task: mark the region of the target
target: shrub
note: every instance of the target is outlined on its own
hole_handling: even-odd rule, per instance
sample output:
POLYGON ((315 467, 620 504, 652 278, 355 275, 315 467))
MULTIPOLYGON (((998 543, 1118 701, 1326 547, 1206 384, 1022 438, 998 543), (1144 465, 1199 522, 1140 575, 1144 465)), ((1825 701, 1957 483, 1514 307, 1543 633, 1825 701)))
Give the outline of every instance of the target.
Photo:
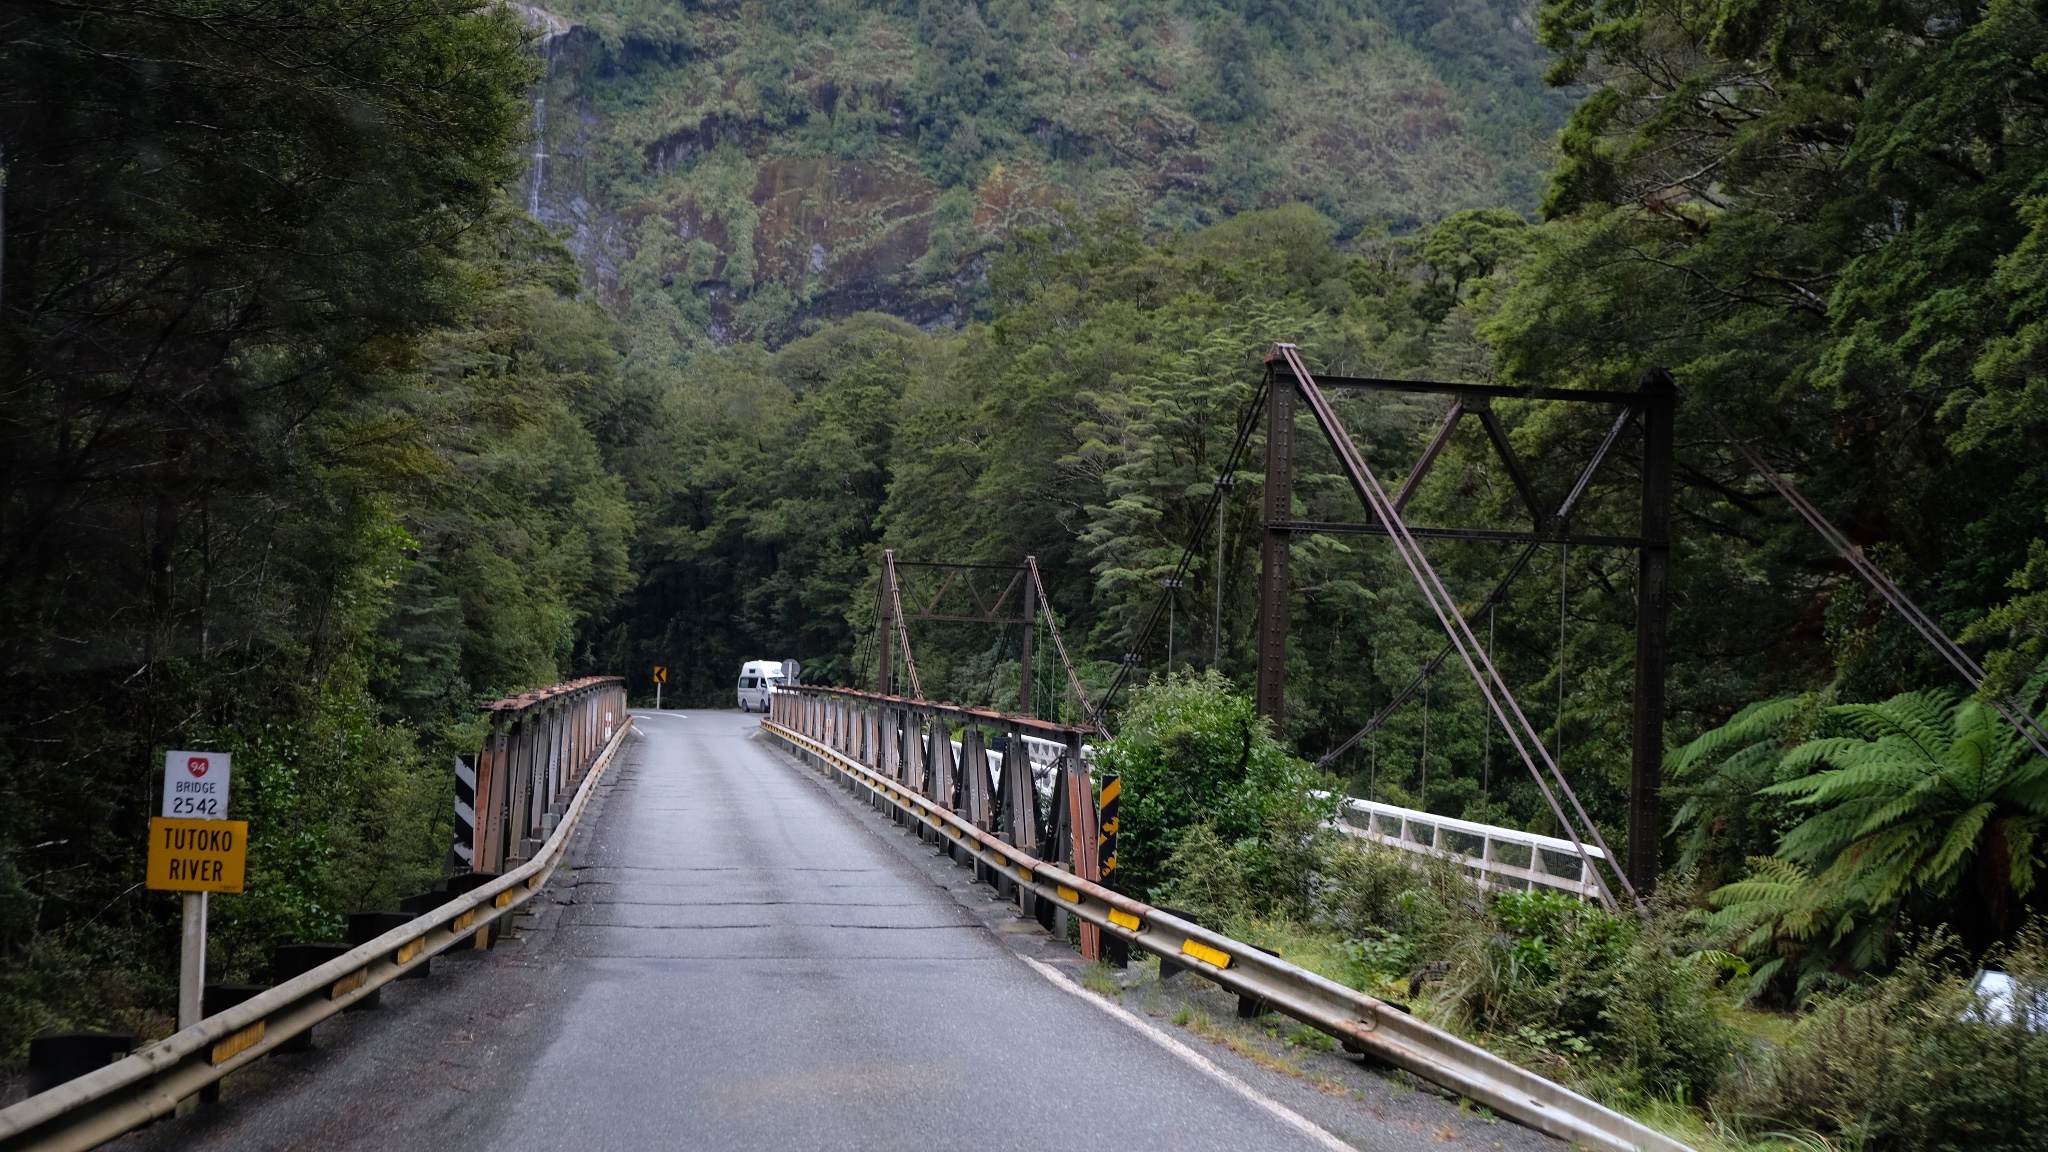
POLYGON ((1731 1044, 1715 1010, 1716 958, 1689 952, 1676 941, 1677 910, 1660 909, 1645 923, 1553 892, 1487 894, 1472 883, 1456 860, 1427 857, 1361 842, 1331 825, 1332 804, 1311 799, 1312 769, 1282 751, 1244 700, 1212 675, 1156 681, 1135 699, 1123 733, 1101 756, 1105 767, 1124 774, 1124 866, 1142 878, 1150 899, 1190 910, 1206 922, 1251 942, 1286 948, 1286 957, 1374 995, 1402 995, 1408 975, 1438 964, 1450 968, 1425 1011, 1488 1039, 1527 1062, 1625 1094, 1684 1100, 1703 1099, 1721 1076, 1731 1044))
POLYGON ((1648 919, 1623 918, 1556 892, 1499 893, 1460 943, 1444 952, 1451 966, 1433 1007, 1477 1033, 1493 1037, 1531 1063, 1570 1063, 1580 1075, 1627 1094, 1686 1100, 1700 1100, 1712 1091, 1723 1072, 1730 1048, 1728 1031, 1715 1012, 1716 958, 1687 951, 1676 939, 1677 909, 1658 907, 1648 919))
POLYGON ((1994 958, 2013 978, 2017 991, 2009 1012, 1996 1013, 1959 972, 1963 952, 1956 938, 1944 933, 1923 939, 1908 951, 1893 974, 1816 1003, 1787 1045, 1756 1059, 1722 1104, 1724 1112, 1753 1130, 1793 1128, 1816 1131, 1847 1146, 1913 1152, 1959 1149, 1987 1152, 2040 1148, 2048 1127, 2048 926, 2037 920, 1994 958))
MULTIPOLYGON (((1300 892, 1315 860, 1313 841, 1322 834, 1334 802, 1311 797, 1319 782, 1313 767, 1284 751, 1248 698, 1231 692, 1226 681, 1212 671, 1198 675, 1174 675, 1139 688, 1122 714, 1122 731, 1096 754, 1102 770, 1121 775, 1123 798, 1119 863, 1128 891, 1150 894, 1169 879, 1168 864, 1192 830, 1201 826, 1233 855, 1227 866, 1240 872, 1254 890, 1265 893, 1300 892)), ((1183 853, 1185 867, 1204 867, 1219 849, 1205 841, 1202 858, 1183 853)))

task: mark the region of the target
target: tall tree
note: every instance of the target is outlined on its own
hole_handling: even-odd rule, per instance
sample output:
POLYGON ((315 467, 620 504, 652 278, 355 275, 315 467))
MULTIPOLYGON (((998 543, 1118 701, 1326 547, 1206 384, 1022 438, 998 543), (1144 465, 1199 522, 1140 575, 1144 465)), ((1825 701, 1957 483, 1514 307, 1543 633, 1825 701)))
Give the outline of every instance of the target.
MULTIPOLYGON (((417 756, 405 734, 380 728, 364 711, 364 672, 352 649, 406 555, 390 503, 403 478, 432 463, 397 398, 413 389, 423 334, 461 319, 474 293, 458 249, 486 220, 514 163, 523 89, 536 73, 509 11, 441 0, 126 0, 89 6, 30 0, 0 10, 0 148, 4 148, 5 241, 0 280, 0 797, 0 1040, 11 1053, 25 1030, 149 1006, 164 971, 165 907, 134 890, 160 755, 165 746, 233 747, 247 758, 235 801, 265 829, 254 897, 235 911, 276 931, 316 929, 337 915, 327 832, 407 790, 417 756)), ((403 844, 406 869, 432 846, 403 844)))

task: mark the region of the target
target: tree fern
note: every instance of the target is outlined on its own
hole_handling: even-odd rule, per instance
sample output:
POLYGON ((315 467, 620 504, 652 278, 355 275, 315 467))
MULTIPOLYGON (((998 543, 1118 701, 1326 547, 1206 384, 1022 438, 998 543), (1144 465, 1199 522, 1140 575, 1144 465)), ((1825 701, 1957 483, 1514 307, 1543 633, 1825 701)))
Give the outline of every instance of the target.
POLYGON ((1732 877, 1745 858, 1767 853, 1794 821, 1789 804, 1781 798, 1759 796, 1763 789, 1780 779, 1780 764, 1789 745, 1820 718, 1820 698, 1812 693, 1757 702, 1665 758, 1669 791, 1680 802, 1671 823, 1679 845, 1678 869, 1732 877))
MULTIPOLYGON (((1748 878, 1715 891, 1710 925, 1752 956, 1775 950, 1780 961, 1759 979, 1778 975, 1788 960, 1801 966, 1800 984, 1811 984, 1819 959, 1858 969, 1881 960, 1889 933, 1902 915, 1928 923, 1947 922, 1973 947, 1980 950, 2010 935, 2040 870, 2041 826, 2048 817, 2048 765, 1989 705, 1943 692, 1904 693, 1882 703, 1840 705, 1825 710, 1830 722, 1849 732, 1805 741, 1784 754, 1775 769, 1780 782, 1760 788, 1759 797, 1783 799, 1806 816, 1783 835, 1775 857, 1752 859, 1748 878)), ((1720 749, 1743 743, 1741 734, 1719 740, 1720 749)), ((1744 752, 1722 762, 1736 765, 1744 752)))

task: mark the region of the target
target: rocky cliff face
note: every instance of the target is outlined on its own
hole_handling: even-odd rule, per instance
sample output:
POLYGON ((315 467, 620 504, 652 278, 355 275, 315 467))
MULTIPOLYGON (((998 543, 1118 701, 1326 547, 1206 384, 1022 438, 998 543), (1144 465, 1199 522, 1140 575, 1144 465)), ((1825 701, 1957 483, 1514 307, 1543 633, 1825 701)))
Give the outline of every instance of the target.
POLYGON ((1305 200, 1349 231, 1407 228, 1458 208, 1500 204, 1529 208, 1547 139, 1569 105, 1537 80, 1542 61, 1522 5, 1511 0, 1304 4, 1304 15, 1227 6, 1182 14, 1174 6, 1022 0, 970 3, 676 4, 645 0, 585 0, 527 18, 541 31, 550 77, 536 94, 537 153, 527 198, 534 216, 567 236, 593 283, 646 335, 686 348, 754 339, 774 343, 856 310, 887 311, 928 327, 968 320, 984 290, 988 253, 1021 230, 1107 209, 1129 211, 1159 231, 1199 226, 1243 209, 1305 200))

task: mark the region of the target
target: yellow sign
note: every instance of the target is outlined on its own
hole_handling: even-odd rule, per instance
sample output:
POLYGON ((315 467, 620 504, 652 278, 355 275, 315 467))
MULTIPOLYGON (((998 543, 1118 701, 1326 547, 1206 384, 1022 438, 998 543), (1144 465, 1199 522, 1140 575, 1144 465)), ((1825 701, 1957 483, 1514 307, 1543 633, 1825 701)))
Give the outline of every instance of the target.
POLYGON ((146 884, 149 889, 167 891, 241 893, 244 888, 248 826, 246 821, 154 817, 151 822, 146 884))
POLYGON ((655 683, 662 684, 666 684, 668 677, 668 670, 666 666, 655 666, 653 670, 653 679, 655 683))

